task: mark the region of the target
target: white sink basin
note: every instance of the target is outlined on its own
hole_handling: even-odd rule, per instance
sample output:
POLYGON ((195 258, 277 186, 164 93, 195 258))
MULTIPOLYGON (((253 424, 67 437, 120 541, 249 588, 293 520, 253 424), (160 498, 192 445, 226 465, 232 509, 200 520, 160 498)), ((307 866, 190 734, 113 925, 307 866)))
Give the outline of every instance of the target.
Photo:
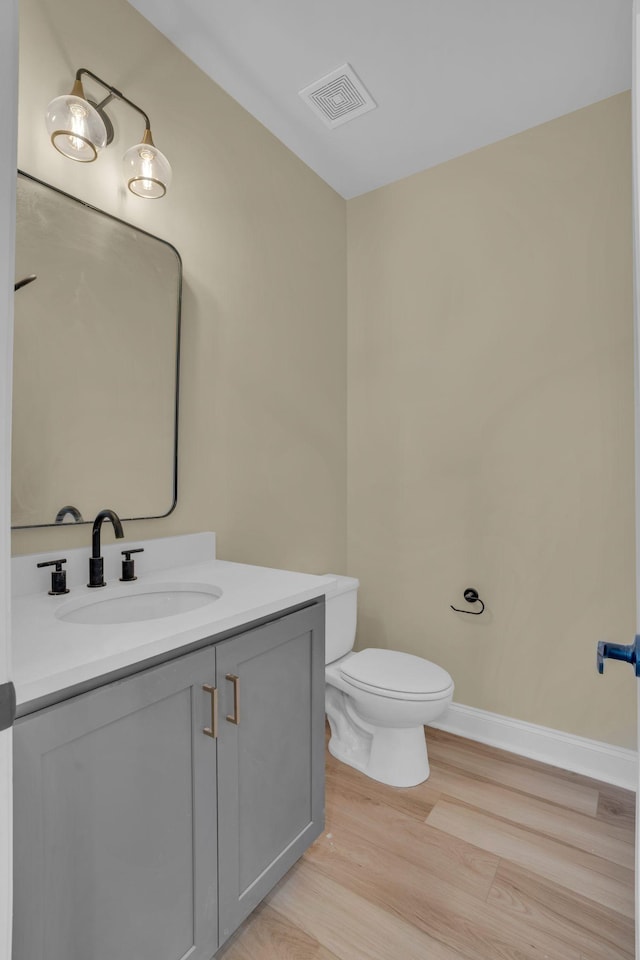
POLYGON ((96 588, 96 594, 67 602, 56 609, 55 616, 65 622, 94 625, 123 623, 164 618, 186 613, 214 602, 222 595, 222 590, 212 585, 193 583, 156 583, 116 588, 116 593, 106 588, 96 588), (105 595, 102 590, 108 591, 105 595))

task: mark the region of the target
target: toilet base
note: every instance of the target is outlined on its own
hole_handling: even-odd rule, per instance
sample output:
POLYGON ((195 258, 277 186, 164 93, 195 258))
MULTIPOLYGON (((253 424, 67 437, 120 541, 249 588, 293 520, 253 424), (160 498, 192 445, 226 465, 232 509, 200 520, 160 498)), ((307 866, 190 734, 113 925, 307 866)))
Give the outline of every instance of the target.
POLYGON ((332 735, 328 745, 329 752, 337 759, 351 766, 375 780, 396 787, 412 787, 424 782, 429 776, 430 771, 426 746, 424 726, 396 729, 388 728, 377 728, 371 737, 368 751, 362 750, 356 752, 332 735))
POLYGON ((336 759, 349 765, 375 780, 395 787, 413 787, 426 780, 430 775, 424 725, 391 727, 374 724, 358 715, 349 696, 331 685, 327 685, 325 707, 331 730, 331 736, 328 746, 329 751, 336 759))

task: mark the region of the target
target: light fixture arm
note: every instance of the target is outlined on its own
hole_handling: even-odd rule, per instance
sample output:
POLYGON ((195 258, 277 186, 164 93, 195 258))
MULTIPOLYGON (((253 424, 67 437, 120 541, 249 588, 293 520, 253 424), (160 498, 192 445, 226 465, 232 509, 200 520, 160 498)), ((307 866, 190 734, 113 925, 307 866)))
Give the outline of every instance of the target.
MULTIPOLYGON (((147 130, 150 137, 150 121, 148 116, 145 111, 132 101, 125 96, 121 91, 107 83, 95 74, 86 68, 79 68, 76 72, 76 83, 82 85, 82 76, 87 76, 102 86, 108 93, 107 97, 95 106, 100 114, 104 116, 104 108, 111 100, 116 99, 121 101, 126 104, 137 112, 144 118, 145 124, 145 136, 147 139, 142 142, 149 142, 147 135, 147 130)), ((107 144, 113 140, 113 131, 111 127, 107 141, 107 144)))

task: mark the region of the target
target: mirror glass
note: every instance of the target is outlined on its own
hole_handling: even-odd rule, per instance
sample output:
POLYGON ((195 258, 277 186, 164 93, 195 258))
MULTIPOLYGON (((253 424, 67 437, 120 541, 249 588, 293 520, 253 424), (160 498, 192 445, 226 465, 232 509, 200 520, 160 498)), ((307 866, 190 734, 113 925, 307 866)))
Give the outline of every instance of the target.
POLYGON ((181 260, 173 246, 20 172, 17 184, 16 265, 12 470, 12 526, 16 528, 92 520, 105 506, 114 509, 123 520, 165 516, 176 506, 177 416, 181 287, 181 260))

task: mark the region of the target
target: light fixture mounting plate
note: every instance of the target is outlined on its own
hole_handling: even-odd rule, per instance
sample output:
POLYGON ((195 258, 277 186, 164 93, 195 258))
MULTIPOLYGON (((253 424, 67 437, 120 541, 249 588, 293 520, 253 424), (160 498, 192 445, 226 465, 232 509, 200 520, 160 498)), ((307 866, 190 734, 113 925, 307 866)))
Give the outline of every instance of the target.
POLYGON ((105 125, 107 137, 106 141, 106 145, 110 145, 114 138, 114 128, 112 123, 103 106, 88 98, 87 97, 87 102, 96 110, 105 125))

